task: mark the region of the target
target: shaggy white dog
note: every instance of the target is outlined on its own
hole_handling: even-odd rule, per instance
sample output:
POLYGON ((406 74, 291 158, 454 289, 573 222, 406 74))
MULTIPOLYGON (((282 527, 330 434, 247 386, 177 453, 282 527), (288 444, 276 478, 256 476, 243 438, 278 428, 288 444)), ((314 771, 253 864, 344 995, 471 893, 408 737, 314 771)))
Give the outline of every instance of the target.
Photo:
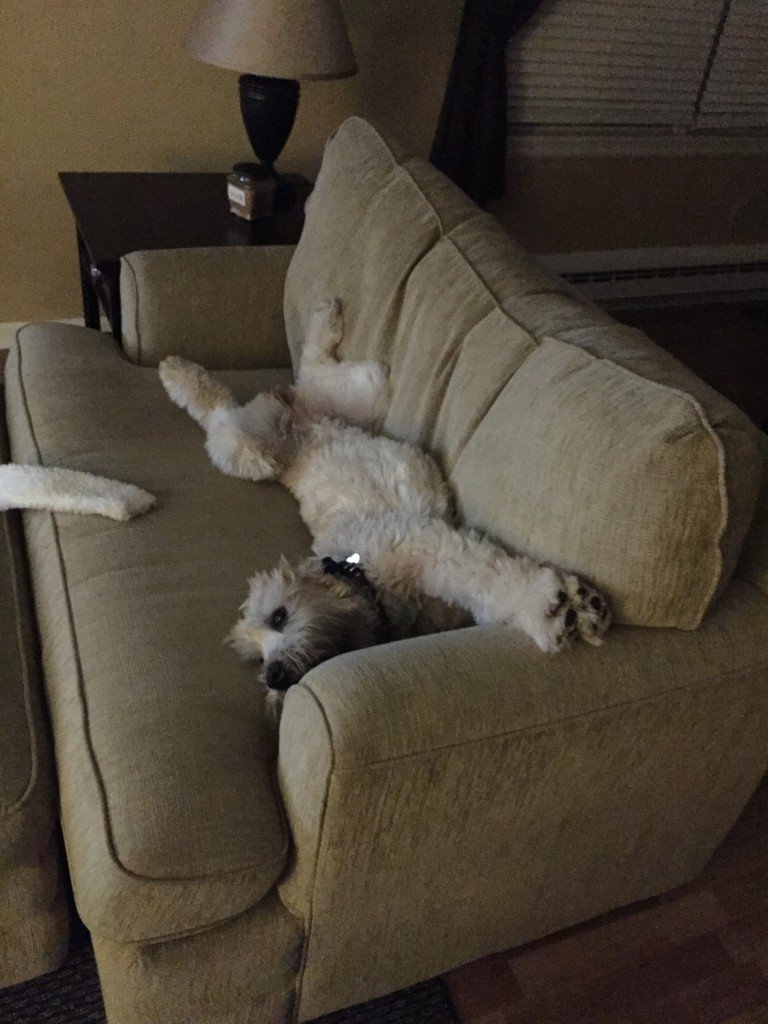
POLYGON ((263 661, 265 682, 270 689, 284 691, 315 665, 339 653, 380 642, 472 624, 506 623, 527 633, 543 652, 557 652, 579 637, 598 645, 611 620, 607 603, 597 591, 575 575, 505 551, 476 532, 453 525, 448 490, 435 460, 413 446, 376 434, 389 402, 387 375, 380 363, 336 361, 335 354, 343 333, 339 302, 326 303, 311 318, 294 388, 259 394, 245 406, 238 406, 228 391, 196 364, 171 356, 160 365, 160 376, 169 396, 206 430, 206 448, 215 465, 226 473, 255 480, 278 479, 295 494, 318 555, 293 568, 283 559, 275 570, 255 575, 231 638, 242 655, 263 661), (353 552, 358 565, 338 561, 353 552))

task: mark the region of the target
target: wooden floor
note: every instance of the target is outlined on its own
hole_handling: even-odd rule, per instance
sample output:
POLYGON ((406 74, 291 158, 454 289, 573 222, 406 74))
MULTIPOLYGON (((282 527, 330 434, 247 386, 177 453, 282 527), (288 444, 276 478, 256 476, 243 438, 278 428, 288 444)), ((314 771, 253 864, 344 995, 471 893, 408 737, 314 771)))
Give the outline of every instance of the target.
POLYGON ((768 780, 755 795, 740 819, 699 880, 662 898, 647 901, 525 947, 493 956, 456 970, 445 978, 461 1024, 768 1024, 768 780))

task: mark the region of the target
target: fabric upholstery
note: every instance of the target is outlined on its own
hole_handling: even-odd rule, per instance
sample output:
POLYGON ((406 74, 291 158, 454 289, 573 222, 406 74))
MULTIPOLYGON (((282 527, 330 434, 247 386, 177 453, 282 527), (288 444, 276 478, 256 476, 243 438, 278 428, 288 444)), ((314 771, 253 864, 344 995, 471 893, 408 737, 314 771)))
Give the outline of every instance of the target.
MULTIPOLYGON (((67 950, 69 925, 63 887, 56 792, 50 743, 42 698, 42 687, 31 603, 18 513, 8 512, 0 515, 0 718, 0 988, 25 981, 59 967, 67 950)), ((8 459, 4 422, 0 423, 0 462, 8 459)), ((4 411, 0 389, 0 414, 4 411)))
MULTIPOLYGON (((248 571, 271 566, 281 552, 292 559, 307 552, 310 541, 291 495, 276 485, 234 480, 216 471, 205 456, 200 429, 167 399, 154 370, 133 367, 108 336, 80 329, 45 325, 23 329, 8 362, 7 385, 13 458, 80 469, 136 483, 158 496, 158 509, 125 525, 91 517, 27 513, 26 522, 50 708, 55 732, 64 830, 78 908, 89 929, 114 939, 141 941, 200 928, 245 909, 264 897, 283 867, 287 838, 271 775, 273 751, 264 720, 263 697, 236 655, 222 644, 246 592, 248 571)), ((285 371, 245 371, 224 375, 243 398, 288 377, 285 371)))
POLYGON ((629 624, 694 628, 732 576, 753 512, 759 484, 756 430, 743 414, 638 332, 618 325, 608 315, 576 299, 564 283, 551 278, 499 227, 432 166, 394 151, 371 126, 355 117, 344 123, 329 142, 308 211, 304 232, 286 277, 285 311, 288 339, 295 362, 307 320, 318 300, 337 295, 344 301, 346 358, 381 358, 391 369, 392 401, 385 427, 390 434, 426 445, 443 461, 466 521, 509 545, 582 573, 607 592, 618 620, 629 624), (582 403, 583 387, 602 378, 603 403, 582 403), (635 450, 635 412, 648 427, 635 450), (651 420, 664 407, 663 425, 651 420), (632 446, 636 459, 621 457, 632 446))
POLYGON ((737 571, 740 577, 749 581, 768 598, 768 438, 763 435, 761 446, 763 458, 763 482, 752 526, 747 536, 737 571))
POLYGON ((290 366, 282 310, 284 280, 294 246, 256 246, 144 251, 130 254, 122 259, 120 287, 121 293, 123 347, 131 360, 143 366, 155 366, 168 354, 184 355, 210 368, 269 368, 290 366))
POLYGON ((286 276, 285 319, 288 342, 295 365, 309 316, 319 303, 337 295, 343 299, 345 336, 342 352, 346 358, 361 358, 373 353, 382 359, 392 336, 392 328, 399 315, 402 290, 412 268, 439 237, 440 224, 436 213, 424 204, 410 177, 399 169, 386 144, 361 121, 352 118, 330 141, 315 187, 306 206, 305 227, 286 276), (381 224, 397 225, 397 230, 381 231, 381 224))
POLYGON ((288 907, 307 918, 309 934, 300 993, 300 1018, 306 1019, 414 982, 496 950, 505 949, 690 880, 737 817, 765 769, 768 601, 750 585, 735 579, 697 632, 617 627, 600 650, 579 648, 557 658, 542 657, 527 640, 501 628, 473 629, 416 639, 343 656, 316 668, 288 693, 281 722, 279 780, 297 851, 279 890, 288 907), (359 950, 377 951, 362 964, 359 950))
POLYGON ((109 1024, 267 1024, 285 1024, 291 1017, 302 938, 301 925, 286 911, 274 893, 243 914, 205 932, 150 945, 116 943, 96 935, 94 945, 109 1024))
POLYGON ((687 393, 668 390, 606 359, 597 359, 585 350, 546 338, 507 384, 453 467, 452 476, 463 517, 503 540, 510 548, 523 550, 560 565, 568 565, 598 580, 613 598, 612 611, 617 621, 637 621, 656 626, 698 626, 722 577, 721 538, 728 509, 719 491, 725 456, 719 439, 703 420, 701 408, 687 393), (489 460, 485 452, 504 452, 503 460, 489 460))
POLYGON ((32 719, 29 705, 31 698, 29 691, 39 680, 30 680, 24 646, 21 642, 18 599, 14 590, 22 579, 20 568, 12 563, 12 552, 18 557, 20 553, 16 544, 12 545, 11 528, 16 517, 7 512, 0 514, 2 525, 0 552, 2 571, 0 582, 2 589, 2 614, 0 618, 0 649, 3 653, 2 666, 2 703, 3 713, 0 725, 0 808, 4 814, 22 800, 30 786, 34 786, 37 756, 35 734, 41 727, 32 719))

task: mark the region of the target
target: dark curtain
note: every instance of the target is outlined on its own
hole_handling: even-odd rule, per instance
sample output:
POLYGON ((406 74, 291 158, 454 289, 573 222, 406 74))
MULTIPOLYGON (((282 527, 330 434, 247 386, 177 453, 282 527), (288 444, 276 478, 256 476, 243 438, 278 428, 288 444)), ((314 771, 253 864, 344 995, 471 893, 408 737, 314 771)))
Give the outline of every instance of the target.
POLYGON ((466 0, 456 48, 430 158, 431 162, 445 173, 480 205, 503 194, 506 159, 507 120, 506 48, 511 37, 524 25, 538 8, 542 0, 466 0))

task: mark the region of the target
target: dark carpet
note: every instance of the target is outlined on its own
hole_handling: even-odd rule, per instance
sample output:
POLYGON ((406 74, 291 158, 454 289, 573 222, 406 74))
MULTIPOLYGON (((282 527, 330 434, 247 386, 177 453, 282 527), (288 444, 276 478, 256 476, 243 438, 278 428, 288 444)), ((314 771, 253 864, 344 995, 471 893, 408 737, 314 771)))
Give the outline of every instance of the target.
MULTIPOLYGON (((0 991, 0 1024, 106 1024, 94 957, 87 936, 75 935, 66 963, 59 970, 41 978, 0 991)), ((459 1024, 442 981, 431 980, 391 995, 319 1018, 316 1024, 459 1024)))

